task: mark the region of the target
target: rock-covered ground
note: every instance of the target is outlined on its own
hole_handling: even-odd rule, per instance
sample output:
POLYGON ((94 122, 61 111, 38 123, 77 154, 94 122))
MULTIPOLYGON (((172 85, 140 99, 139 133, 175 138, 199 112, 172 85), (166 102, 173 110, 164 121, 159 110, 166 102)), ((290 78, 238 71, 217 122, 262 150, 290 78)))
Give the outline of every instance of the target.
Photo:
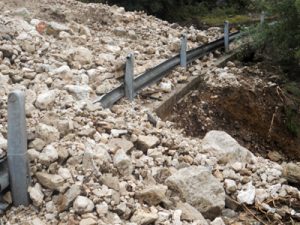
MULTIPOLYGON (((39 1, 0 1, 0 32, 0 154, 4 156, 7 148, 7 97, 10 90, 19 89, 26 93, 26 106, 28 133, 28 152, 32 182, 29 192, 32 203, 29 207, 10 207, 1 215, 1 224, 26 224, 30 225, 51 224, 71 225, 116 224, 138 225, 157 224, 204 224, 246 224, 251 222, 251 210, 255 206, 273 222, 289 219, 295 221, 299 220, 300 215, 297 209, 300 197, 298 189, 289 185, 287 181, 299 182, 299 167, 295 164, 280 164, 255 156, 223 131, 211 131, 202 139, 184 137, 172 122, 164 122, 154 116, 155 122, 149 120, 150 109, 145 107, 145 103, 159 99, 163 92, 168 92, 188 76, 197 75, 205 68, 213 66, 214 58, 212 54, 203 61, 199 61, 186 72, 178 69, 160 83, 141 93, 152 99, 137 99, 133 104, 123 100, 109 110, 92 103, 97 97, 121 83, 124 70, 124 60, 129 51, 135 54, 135 75, 178 53, 180 35, 187 33, 190 48, 222 36, 219 28, 202 31, 167 23, 139 12, 126 12, 121 8, 98 4, 87 5, 74 1, 45 0, 39 1), (280 199, 286 200, 286 204, 275 205, 274 201, 280 199)), ((2 205, 11 203, 10 191, 2 196, 2 205)))

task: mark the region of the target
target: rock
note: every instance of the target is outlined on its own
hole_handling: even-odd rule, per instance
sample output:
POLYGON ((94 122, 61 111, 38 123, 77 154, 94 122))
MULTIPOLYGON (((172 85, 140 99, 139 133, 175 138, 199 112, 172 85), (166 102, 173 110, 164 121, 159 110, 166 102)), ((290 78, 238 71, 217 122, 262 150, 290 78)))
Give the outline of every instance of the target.
POLYGON ((73 204, 73 207, 76 213, 82 214, 90 212, 92 212, 94 208, 94 203, 88 198, 84 196, 78 196, 75 200, 73 204))
POLYGON ((50 144, 52 142, 58 141, 60 136, 60 134, 58 130, 54 127, 41 123, 36 127, 36 133, 37 137, 43 140, 46 144, 50 144))
POLYGON ((3 43, 0 47, 0 52, 4 53, 3 54, 3 57, 10 58, 14 55, 14 49, 12 45, 4 44, 3 43))
POLYGON ((75 199, 76 198, 80 195, 81 191, 80 186, 75 184, 69 188, 65 194, 60 194, 57 201, 57 210, 60 212, 67 210, 72 204, 75 199))
POLYGON ((283 175, 289 182, 296 183, 300 183, 300 166, 296 165, 298 164, 293 163, 289 163, 285 165, 284 164, 283 171, 283 175))
POLYGON ((124 135, 128 133, 128 131, 126 130, 112 129, 111 131, 111 135, 114 137, 121 137, 119 136, 124 135))
POLYGON ((224 184, 226 192, 229 194, 233 193, 237 190, 237 186, 235 181, 230 179, 225 179, 224 184))
POLYGON ((63 24, 58 23, 53 21, 54 22, 51 22, 47 25, 49 26, 56 31, 60 32, 61 31, 69 31, 70 29, 70 28, 63 24))
POLYGON ((108 187, 113 189, 117 191, 119 191, 120 187, 119 186, 119 181, 118 177, 112 176, 112 174, 103 174, 101 177, 101 182, 108 187))
POLYGON ((180 210, 175 210, 173 214, 173 223, 171 224, 178 225, 182 225, 181 218, 182 211, 180 210))
POLYGON ((38 218, 34 218, 31 223, 30 225, 46 225, 42 220, 38 218))
POLYGON ((108 145, 110 149, 113 149, 113 153, 114 152, 119 149, 123 149, 126 153, 131 150, 134 146, 132 142, 125 139, 119 138, 114 138, 109 140, 108 145))
POLYGON ((165 181, 168 187, 178 193, 182 199, 193 206, 203 214, 207 218, 213 219, 214 218, 221 214, 221 212, 225 205, 225 193, 222 185, 211 173, 206 167, 200 166, 193 166, 181 169, 176 172, 165 181))
POLYGON ((117 151, 114 157, 114 164, 117 168, 120 174, 127 176, 131 175, 132 171, 133 171, 133 167, 131 161, 131 160, 126 154, 124 150, 121 149, 117 151))
POLYGON ((90 64, 92 62, 93 58, 92 52, 88 49, 84 47, 79 47, 77 48, 71 49, 66 52, 66 54, 71 64, 73 60, 74 61, 80 63, 81 65, 90 64))
POLYGON ((57 160, 58 159, 58 155, 57 150, 52 146, 54 145, 49 145, 45 147, 39 156, 39 161, 40 159, 41 163, 48 165, 53 162, 57 160))
POLYGON ((222 218, 218 217, 219 218, 213 219, 215 220, 210 223, 212 225, 225 225, 224 220, 223 222, 222 218))
POLYGON ((45 187, 52 190, 59 190, 64 183, 64 179, 60 176, 55 174, 50 174, 43 172, 38 172, 37 174, 36 172, 36 177, 39 183, 43 185, 45 187))
POLYGON ((223 131, 209 131, 205 136, 202 141, 202 149, 205 151, 218 159, 220 163, 225 163, 223 164, 238 162, 250 163, 253 162, 254 158, 255 158, 253 154, 245 148, 238 144, 238 142, 225 132, 223 131))
POLYGON ((267 155, 270 160, 277 162, 284 159, 284 158, 279 152, 275 151, 271 151, 267 153, 269 154, 267 155))
POLYGON ((97 225, 98 224, 96 220, 92 218, 85 218, 87 219, 82 219, 79 224, 80 225, 97 225))
POLYGON ((7 150, 7 141, 1 134, 0 132, 0 149, 7 150))
POLYGON ((140 149, 146 152, 149 148, 153 148, 154 147, 158 144, 159 144, 160 140, 155 136, 147 136, 141 135, 138 137, 137 144, 138 149, 140 149))
POLYGON ((169 93, 172 91, 172 85, 171 81, 167 81, 169 82, 161 82, 159 85, 160 89, 164 92, 169 93))
POLYGON ((150 213, 146 212, 145 211, 141 209, 137 209, 134 213, 130 220, 130 221, 135 223, 139 225, 147 225, 152 224, 158 219, 158 215, 154 213, 150 213))
POLYGON ((250 182, 244 186, 243 189, 244 190, 239 191, 237 196, 237 200, 241 203, 245 203, 249 205, 253 204, 254 203, 255 195, 255 188, 252 184, 252 182, 250 182))
POLYGON ((68 92, 74 96, 77 100, 85 100, 89 98, 89 93, 91 92, 91 88, 89 86, 85 85, 66 85, 65 88, 68 92))
POLYGON ((163 185, 157 185, 153 186, 147 187, 141 191, 137 193, 137 198, 138 198, 149 205, 157 205, 163 201, 166 197, 165 195, 167 190, 167 187, 163 185))
POLYGON ((71 173, 69 169, 60 167, 58 170, 58 175, 59 175, 65 179, 66 180, 71 179, 69 178, 73 178, 72 177, 71 173))
POLYGON ((33 187, 29 187, 28 189, 29 195, 33 203, 33 205, 38 207, 42 205, 43 201, 44 195, 42 192, 41 188, 39 184, 35 184, 35 186, 33 187))
POLYGON ((103 202, 97 205, 96 206, 96 210, 98 214, 100 217, 105 216, 108 212, 108 204, 105 202, 103 202))
POLYGON ((205 219, 201 213, 196 209, 194 207, 187 203, 184 203, 180 201, 176 203, 176 209, 180 209, 182 212, 181 218, 184 220, 191 221, 199 221, 201 225, 208 225, 207 221, 205 219))

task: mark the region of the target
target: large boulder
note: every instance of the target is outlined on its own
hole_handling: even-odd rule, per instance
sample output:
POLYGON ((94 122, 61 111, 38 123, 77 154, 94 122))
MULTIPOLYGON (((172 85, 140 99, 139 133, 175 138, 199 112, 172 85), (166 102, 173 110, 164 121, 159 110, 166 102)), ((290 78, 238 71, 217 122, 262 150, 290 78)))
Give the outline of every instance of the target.
POLYGON ((289 163, 285 165, 284 165, 283 169, 284 167, 283 173, 284 177, 290 182, 295 183, 300 183, 300 166, 294 163, 289 163))
POLYGON ((165 181, 168 187, 179 194, 182 200, 188 203, 193 206, 203 214, 206 218, 213 219, 221 214, 222 209, 225 207, 225 192, 222 185, 212 174, 206 167, 200 166, 193 166, 181 169, 176 172, 165 181))
POLYGON ((248 150, 240 145, 237 141, 230 136, 230 135, 223 131, 211 131, 207 133, 202 141, 202 149, 218 159, 219 163, 225 163, 223 164, 238 162, 252 163, 255 159, 255 156, 248 150))

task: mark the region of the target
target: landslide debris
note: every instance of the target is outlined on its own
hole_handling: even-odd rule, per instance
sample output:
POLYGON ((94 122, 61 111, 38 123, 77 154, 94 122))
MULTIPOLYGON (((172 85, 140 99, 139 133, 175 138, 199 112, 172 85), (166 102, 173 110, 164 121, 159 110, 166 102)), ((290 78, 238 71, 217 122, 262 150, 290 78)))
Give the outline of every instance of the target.
POLYGON ((109 109, 104 109, 98 104, 92 104, 98 95, 105 93, 120 84, 124 68, 124 60, 128 52, 134 52, 136 59, 135 75, 178 53, 180 33, 187 33, 190 47, 196 46, 205 41, 218 38, 221 34, 220 29, 214 28, 204 31, 176 26, 138 12, 125 12, 123 8, 112 7, 102 4, 85 4, 74 1, 45 0, 39 1, 0 1, 0 32, 0 154, 5 154, 7 147, 7 97, 10 90, 21 89, 26 93, 26 107, 28 134, 28 153, 32 180, 32 184, 28 191, 33 204, 28 207, 11 207, 11 192, 5 192, 1 198, 0 210, 10 203, 9 208, 1 215, 0 222, 4 224, 40 225, 45 224, 75 225, 98 224, 126 224, 130 225, 155 224, 215 224, 250 223, 249 214, 238 210, 245 205, 263 207, 273 221, 280 221, 286 218, 300 220, 296 205, 288 204, 277 206, 271 204, 273 199, 281 199, 299 202, 299 190, 287 184, 287 180, 295 175, 287 171, 291 166, 286 167, 260 157, 256 157, 223 132, 213 131, 207 135, 214 137, 209 139, 211 152, 206 149, 200 139, 186 137, 169 121, 165 122, 157 118, 154 126, 149 120, 149 110, 144 104, 159 99, 163 93, 175 87, 177 83, 186 82, 186 77, 199 75, 204 68, 213 67, 214 55, 210 55, 184 72, 180 69, 176 70, 160 83, 145 90, 141 98, 132 103, 123 100, 109 109), (227 143, 234 147, 229 161, 219 160, 228 147, 227 143), (207 189, 198 192, 203 186, 207 189), (245 155, 252 156, 249 160, 245 155))

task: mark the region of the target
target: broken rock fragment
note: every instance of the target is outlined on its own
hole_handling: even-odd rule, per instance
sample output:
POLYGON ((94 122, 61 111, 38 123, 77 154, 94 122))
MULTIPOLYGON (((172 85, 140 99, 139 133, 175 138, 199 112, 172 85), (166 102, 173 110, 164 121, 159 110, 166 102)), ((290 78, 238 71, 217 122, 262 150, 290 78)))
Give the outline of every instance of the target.
POLYGON ((146 152, 149 148, 153 148, 154 147, 158 144, 159 144, 160 139, 155 136, 149 136, 141 135, 138 137, 137 144, 139 149, 144 151, 146 152))
POLYGON ((225 193, 222 185, 211 173, 206 167, 200 166, 192 166, 185 168, 181 169, 176 172, 166 180, 166 183, 170 189, 171 189, 176 193, 178 193, 182 200, 185 201, 193 206, 203 214, 207 218, 212 219, 220 215, 222 210, 225 205, 225 193))
POLYGON ((230 136, 230 135, 223 131, 209 131, 205 136, 202 141, 202 149, 205 151, 218 159, 220 163, 224 163, 224 164, 237 162, 252 163, 255 157, 250 151, 238 144, 238 142, 230 136))

